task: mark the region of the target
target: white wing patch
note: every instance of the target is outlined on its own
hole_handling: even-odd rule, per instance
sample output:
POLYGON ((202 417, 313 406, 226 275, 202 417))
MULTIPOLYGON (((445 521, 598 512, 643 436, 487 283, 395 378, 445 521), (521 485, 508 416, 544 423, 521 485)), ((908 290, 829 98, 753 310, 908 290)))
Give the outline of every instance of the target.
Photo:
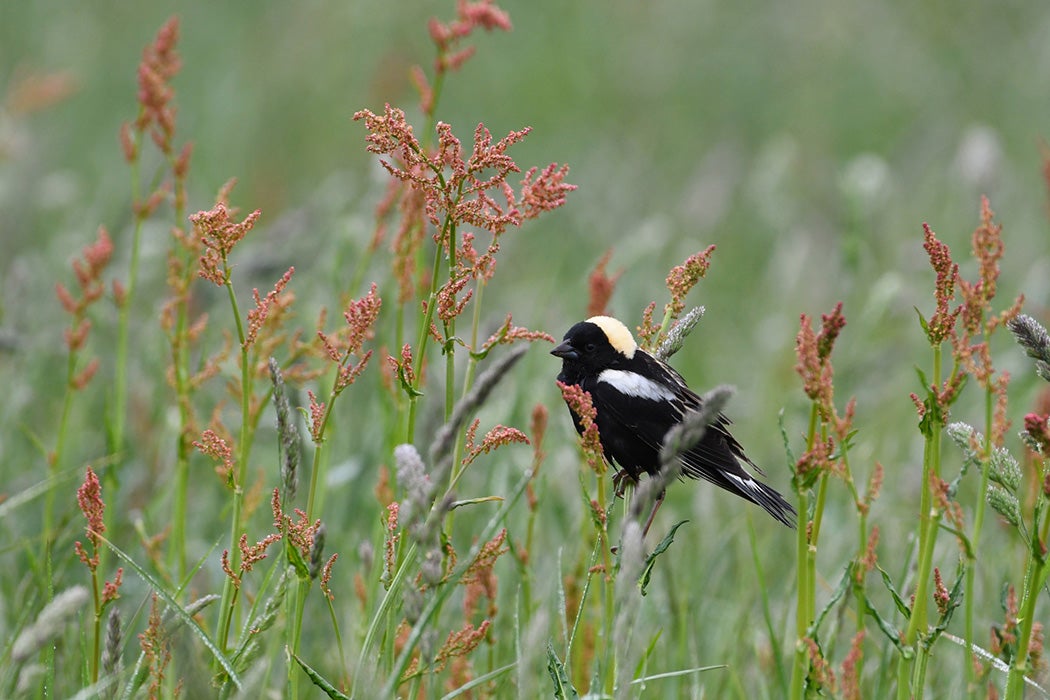
POLYGON ((618 391, 629 396, 657 401, 673 401, 677 398, 672 390, 654 381, 634 372, 619 370, 608 369, 601 372, 598 376, 598 381, 606 383, 618 391))
POLYGON ((742 486, 747 488, 752 491, 760 492, 761 490, 757 483, 752 478, 745 479, 735 474, 723 472, 723 475, 734 480, 742 486))

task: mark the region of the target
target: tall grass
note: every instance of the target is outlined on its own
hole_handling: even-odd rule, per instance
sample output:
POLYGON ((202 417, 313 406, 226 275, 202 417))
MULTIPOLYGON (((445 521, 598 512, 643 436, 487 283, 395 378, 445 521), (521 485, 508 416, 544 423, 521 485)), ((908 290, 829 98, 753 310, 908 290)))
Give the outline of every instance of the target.
MULTIPOLYGON (((728 387, 704 394, 704 408, 665 438, 662 473, 618 499, 591 424, 578 444, 549 422, 568 424, 547 359, 540 370, 523 357, 544 354, 554 336, 513 323, 532 309, 527 279, 514 308, 497 308, 485 289, 515 275, 504 240, 568 201, 567 165, 520 167, 513 156, 529 127, 496 138, 482 123, 465 130, 437 118, 449 84, 473 55, 476 32, 510 30, 510 18, 491 2, 460 3, 454 20, 430 22, 434 62, 412 70, 418 105, 361 108, 353 126, 387 178, 372 236, 321 305, 308 293, 317 282, 298 275, 279 246, 269 291, 259 292, 251 250, 268 223, 265 202, 240 212, 231 180, 207 203, 190 202, 193 152, 177 120, 175 81, 182 64, 177 20, 163 25, 138 66, 137 112, 119 131, 132 202, 122 236, 100 231, 55 290, 67 317, 60 396, 50 397, 56 419, 36 436, 42 481, 0 503, 0 519, 36 528, 5 547, 0 696, 278 696, 287 697, 741 697, 944 697, 1023 697, 1046 688, 1041 617, 1046 610, 1050 427, 1046 413, 1012 407, 998 357, 1019 350, 994 340, 1006 324, 1043 378, 1050 380, 1050 339, 1037 321, 996 297, 1004 237, 986 199, 971 243, 978 276, 968 281, 949 247, 924 225, 922 239, 932 270, 933 302, 913 299, 928 357, 890 359, 916 367, 915 392, 898 403, 914 417, 917 465, 882 465, 856 449, 867 407, 835 393, 850 309, 839 302, 815 324, 802 313, 795 360, 806 408, 782 419, 786 468, 768 478, 790 479, 800 518, 793 535, 755 511, 748 538, 705 513, 699 526, 666 505, 647 540, 640 525, 663 489, 733 500, 702 485, 678 484, 679 454, 697 441, 719 410, 734 415, 728 387), (144 269, 144 235, 166 229, 165 269, 144 269), (887 479, 912 479, 911 501, 884 508, 879 496, 887 479), (1012 415, 1023 415, 1025 454, 1007 449, 1012 415), (531 384, 546 386, 553 406, 525 403, 531 384), (954 420, 968 402, 984 422, 976 427, 954 420), (885 531, 911 530, 897 542, 879 541, 885 531), (101 447, 72 426, 92 425, 101 447), (166 279, 159 296, 143 279, 166 279), (734 585, 707 589, 718 576, 734 585)), ((687 310, 686 298, 719 258, 710 245, 670 271, 662 316, 655 300, 637 317, 641 344, 666 358, 690 344, 704 307, 687 310)), ((592 269, 587 309, 603 313, 622 274, 606 273, 607 256, 592 269)), ((561 396, 581 416, 593 415, 589 395, 562 385, 561 396)))

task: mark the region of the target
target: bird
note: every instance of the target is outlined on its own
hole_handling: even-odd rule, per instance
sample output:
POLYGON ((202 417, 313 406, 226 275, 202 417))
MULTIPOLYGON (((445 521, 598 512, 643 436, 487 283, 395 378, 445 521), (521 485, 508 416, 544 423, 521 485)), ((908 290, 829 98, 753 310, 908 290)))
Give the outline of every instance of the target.
MULTIPOLYGON (((630 330, 619 319, 600 314, 577 323, 565 333, 563 341, 550 352, 563 361, 558 382, 578 386, 590 394, 596 413, 595 419, 605 459, 619 470, 614 481, 618 481, 617 495, 622 495, 623 478, 637 484, 643 474, 655 475, 660 471, 660 450, 667 433, 691 411, 699 410, 702 398, 689 388, 683 377, 669 365, 638 346, 630 330)), ((730 420, 720 412, 698 443, 681 455, 682 476, 705 480, 763 508, 774 518, 788 527, 794 527, 796 512, 780 493, 755 478, 744 466, 763 473, 745 454, 741 445, 729 432, 730 420)), ((577 432, 583 433, 584 427, 570 405, 569 409, 577 432)), ((646 527, 651 524, 659 499, 646 527)))

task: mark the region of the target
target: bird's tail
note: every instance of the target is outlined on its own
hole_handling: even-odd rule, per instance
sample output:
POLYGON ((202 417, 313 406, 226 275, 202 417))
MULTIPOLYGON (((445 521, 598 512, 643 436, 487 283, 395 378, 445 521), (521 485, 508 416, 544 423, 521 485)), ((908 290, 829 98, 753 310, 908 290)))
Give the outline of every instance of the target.
POLYGON ((744 498, 762 507, 773 517, 788 527, 794 528, 796 524, 796 512, 792 505, 786 501, 780 493, 762 482, 752 479, 750 485, 755 488, 746 488, 739 492, 744 498))

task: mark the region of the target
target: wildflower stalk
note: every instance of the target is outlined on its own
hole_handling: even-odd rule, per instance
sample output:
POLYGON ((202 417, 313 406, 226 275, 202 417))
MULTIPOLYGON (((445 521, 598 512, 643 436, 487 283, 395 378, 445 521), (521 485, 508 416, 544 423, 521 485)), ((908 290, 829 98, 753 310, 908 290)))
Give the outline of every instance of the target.
MULTIPOLYGON (((808 517, 810 505, 809 500, 809 490, 800 486, 796 488, 799 506, 798 510, 800 521, 796 534, 796 642, 789 697, 793 700, 800 700, 803 696, 804 685, 809 668, 809 655, 802 641, 807 635, 815 614, 815 588, 814 573, 809 565, 811 548, 809 537, 808 517)), ((819 412, 817 402, 812 402, 806 441, 806 451, 812 451, 816 443, 819 412)))
MULTIPOLYGON (((440 244, 435 248, 434 261, 431 276, 431 286, 427 299, 425 312, 420 324, 415 354, 420 358, 420 368, 425 357, 425 352, 430 339, 430 326, 433 320, 437 298, 438 284, 443 254, 440 244)), ((413 444, 420 385, 422 372, 417 372, 417 386, 413 387, 409 400, 408 415, 405 438, 405 443, 413 444)), ((446 219, 445 226, 449 226, 449 220, 446 219)))
POLYGON ((310 472, 310 481, 308 492, 306 513, 308 520, 312 520, 319 505, 317 501, 317 485, 321 480, 320 475, 327 462, 327 455, 324 449, 326 441, 326 433, 335 401, 335 390, 338 379, 338 372, 336 372, 332 388, 329 393, 314 441, 313 457, 310 472))
POLYGON ((990 463, 993 447, 992 443, 995 393, 990 382, 985 391, 985 423, 984 438, 980 458, 981 480, 975 507, 972 533, 970 537, 971 548, 965 580, 964 605, 964 666, 967 680, 968 690, 974 690, 977 679, 973 661, 974 625, 976 561, 983 523, 989 483, 990 463))
MULTIPOLYGON (((439 613, 445 601, 455 588, 452 584, 462 579, 485 543, 489 542, 504 523, 510 511, 524 492, 531 477, 531 471, 526 471, 509 493, 498 511, 492 516, 479 535, 477 543, 473 546, 467 556, 449 575, 445 584, 436 588, 412 629, 399 654, 381 692, 377 697, 395 697, 396 690, 400 685, 412 655, 433 618, 439 613)), ((361 675, 360 668, 357 675, 361 675)))
MULTIPOLYGON (((601 522, 597 524, 597 536, 601 549, 603 565, 602 580, 602 592, 603 610, 602 621, 604 639, 613 640, 613 628, 615 620, 615 580, 612 556, 612 544, 609 537, 609 513, 606 492, 606 469, 597 475, 598 508, 603 515, 601 522)), ((603 667, 605 671, 603 689, 604 696, 612 697, 614 690, 616 677, 615 658, 615 643, 605 644, 603 667)))
MULTIPOLYGON (((77 373, 79 355, 77 351, 71 350, 68 355, 64 397, 57 432, 54 451, 48 461, 49 480, 56 480, 64 456, 70 415, 73 401, 76 391, 74 384, 74 379, 77 373)), ((46 556, 50 559, 49 555, 53 536, 53 517, 55 497, 55 488, 49 488, 45 495, 44 526, 44 541, 47 551, 46 556)))
MULTIPOLYGON (((444 322, 445 347, 441 350, 445 356, 445 395, 444 420, 448 420, 452 413, 455 402, 455 345, 456 317, 454 316, 444 322)), ((457 227, 450 215, 447 219, 448 243, 449 250, 448 257, 448 277, 450 282, 456 274, 456 239, 457 227)), ((457 463, 460 441, 457 440, 453 455, 453 465, 457 463)), ((454 466, 450 476, 454 476, 456 470, 454 466)))
MULTIPOLYGON (((239 533, 243 531, 244 480, 251 442, 250 401, 252 389, 252 377, 245 331, 231 277, 231 272, 225 252, 222 256, 222 269, 224 282, 234 319, 240 348, 241 394, 241 422, 237 456, 233 481, 233 511, 230 523, 230 541, 229 550, 232 557, 231 568, 238 570, 241 562, 241 551, 238 545, 239 533)), ((225 578, 221 606, 221 616, 217 633, 219 648, 225 650, 229 636, 230 627, 235 616, 239 589, 230 577, 225 578)))
MULTIPOLYGON (((118 317, 118 332, 114 378, 114 400, 113 412, 109 426, 109 447, 111 454, 123 451, 126 414, 129 334, 131 309, 137 285, 142 230, 145 217, 142 212, 135 212, 131 243, 131 251, 125 297, 119 306, 118 317)), ((141 196, 139 159, 135 158, 130 164, 131 176, 131 201, 138 206, 141 196)), ((139 152, 142 139, 142 131, 135 134, 135 152, 139 152)))
POLYGON ((802 379, 804 391, 810 400, 810 413, 806 436, 806 451, 794 465, 792 484, 798 498, 800 521, 796 534, 797 582, 795 654, 789 695, 794 700, 801 698, 810 680, 810 692, 823 689, 826 679, 821 669, 810 669, 817 646, 813 629, 816 613, 816 557, 824 510, 827 502, 829 477, 833 474, 842 475, 848 483, 853 481, 847 470, 840 472, 835 468, 833 433, 837 436, 841 453, 837 459, 844 460, 852 415, 852 401, 848 406, 845 416, 840 418, 834 407, 833 369, 830 357, 836 339, 846 323, 840 301, 831 313, 822 315, 820 332, 814 331, 809 317, 803 313, 796 341, 797 364, 795 369, 802 379))
MULTIPOLYGON (((180 578, 187 571, 186 545, 186 521, 189 485, 189 460, 193 448, 190 433, 193 418, 191 413, 190 392, 189 345, 190 341, 188 297, 175 289, 178 296, 175 302, 175 318, 172 330, 168 332, 175 397, 179 417, 174 470, 175 474, 175 484, 172 507, 172 545, 169 549, 169 565, 180 578)), ((179 226, 186 221, 185 200, 185 172, 176 167, 174 207, 175 220, 179 226)), ((182 278, 179 283, 188 289, 194 275, 193 256, 191 251, 173 252, 172 256, 182 256, 178 263, 182 278)))
MULTIPOLYGON (((1022 435, 1029 447, 1039 453, 1040 458, 1037 463, 1041 468, 1035 471, 1035 502, 1031 533, 1026 539, 1029 547, 1021 600, 1017 617, 1020 628, 1016 652, 1008 674, 1006 700, 1021 700, 1024 696, 1026 675, 1032 670, 1030 662, 1035 616, 1035 607, 1050 574, 1048 562, 1047 543, 1050 536, 1050 471, 1047 460, 1050 449, 1050 430, 1047 416, 1033 413, 1025 416, 1025 429, 1022 435)), ((1050 336, 1042 325, 1029 316, 1020 313, 1007 323, 1016 340, 1035 362, 1037 374, 1046 381, 1050 381, 1050 336)), ((1019 529, 1024 534, 1023 524, 1019 529)))
MULTIPOLYGON (((897 696, 899 700, 915 699, 920 700, 924 693, 923 680, 930 650, 928 645, 921 643, 920 637, 928 631, 928 604, 933 565, 933 553, 941 515, 940 508, 935 505, 932 490, 932 477, 940 478, 941 468, 941 434, 944 427, 944 418, 931 413, 926 415, 929 419, 928 427, 924 430, 925 436, 920 504, 920 525, 918 543, 919 558, 916 574, 916 587, 910 619, 904 635, 905 652, 899 663, 897 696)), ((939 386, 942 369, 942 350, 940 345, 933 347, 933 386, 939 386)))
POLYGON ((1019 613, 1020 632, 1016 654, 1008 674, 1005 700, 1024 700, 1025 677, 1032 670, 1030 664, 1030 646, 1032 639, 1033 626, 1036 617, 1035 608, 1041 592, 1046 584, 1050 567, 1047 560, 1046 543, 1050 534, 1050 507, 1046 506, 1049 495, 1042 493, 1035 513, 1042 515, 1042 522, 1035 521, 1039 529, 1032 539, 1025 575, 1019 613))

